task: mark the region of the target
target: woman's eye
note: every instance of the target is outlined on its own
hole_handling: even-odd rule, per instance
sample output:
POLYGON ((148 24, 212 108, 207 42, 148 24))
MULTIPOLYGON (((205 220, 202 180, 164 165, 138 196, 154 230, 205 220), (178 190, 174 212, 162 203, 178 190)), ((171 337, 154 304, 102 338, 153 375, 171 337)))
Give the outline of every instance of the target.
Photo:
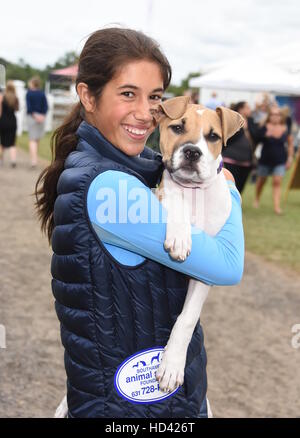
POLYGON ((184 129, 182 125, 171 125, 170 127, 175 134, 179 134, 183 133, 183 131, 184 129))
POLYGON ((160 101, 162 98, 162 96, 158 95, 154 95, 150 96, 150 99, 153 100, 160 101))
POLYGON ((124 95, 126 97, 133 97, 134 95, 134 93, 130 91, 126 91, 121 94, 124 95))

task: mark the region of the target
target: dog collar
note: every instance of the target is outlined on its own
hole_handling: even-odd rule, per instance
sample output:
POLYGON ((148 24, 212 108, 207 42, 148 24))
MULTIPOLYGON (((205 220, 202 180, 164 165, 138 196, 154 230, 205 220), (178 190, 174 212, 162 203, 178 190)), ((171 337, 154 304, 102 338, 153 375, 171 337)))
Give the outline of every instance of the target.
POLYGON ((222 161, 221 159, 219 166, 217 170, 217 173, 218 175, 221 171, 224 165, 223 159, 222 161))

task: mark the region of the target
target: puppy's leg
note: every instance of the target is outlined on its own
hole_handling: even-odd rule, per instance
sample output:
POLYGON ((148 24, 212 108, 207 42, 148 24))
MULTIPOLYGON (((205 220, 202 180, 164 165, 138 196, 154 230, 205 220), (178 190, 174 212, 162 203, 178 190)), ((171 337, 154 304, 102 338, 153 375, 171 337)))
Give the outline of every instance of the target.
POLYGON ((172 258, 179 261, 184 261, 191 252, 192 241, 191 236, 190 210, 186 193, 180 189, 173 189, 172 193, 165 197, 163 204, 168 213, 166 231, 166 238, 164 243, 164 247, 169 253, 172 258))
POLYGON ((173 328, 167 345, 163 354, 162 361, 156 374, 156 379, 159 381, 160 389, 164 391, 172 391, 177 387, 183 384, 184 380, 184 371, 186 360, 187 350, 196 325, 201 313, 202 308, 209 290, 209 286, 195 280, 190 280, 188 290, 183 309, 180 315, 179 315, 173 328))

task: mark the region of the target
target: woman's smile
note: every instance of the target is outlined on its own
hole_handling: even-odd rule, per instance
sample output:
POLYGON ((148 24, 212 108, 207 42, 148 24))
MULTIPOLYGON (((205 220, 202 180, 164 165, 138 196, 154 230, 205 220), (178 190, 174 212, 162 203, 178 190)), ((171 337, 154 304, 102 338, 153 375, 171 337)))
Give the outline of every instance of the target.
POLYGON ((149 136, 149 131, 150 127, 138 127, 127 124, 122 124, 123 127, 129 137, 134 140, 144 140, 146 141, 148 134, 149 136))

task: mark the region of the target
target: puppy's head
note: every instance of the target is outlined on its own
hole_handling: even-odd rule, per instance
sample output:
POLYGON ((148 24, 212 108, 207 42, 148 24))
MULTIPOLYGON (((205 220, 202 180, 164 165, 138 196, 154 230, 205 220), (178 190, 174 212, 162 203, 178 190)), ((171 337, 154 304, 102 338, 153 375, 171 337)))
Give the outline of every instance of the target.
POLYGON ((180 181, 196 183, 200 183, 212 177, 217 170, 220 160, 220 155, 222 150, 222 146, 227 144, 227 140, 235 134, 244 125, 244 119, 240 114, 225 107, 218 107, 216 111, 206 108, 201 105, 191 104, 188 97, 177 97, 164 102, 153 112, 153 116, 160 127, 160 147, 164 163, 174 179, 180 181))

